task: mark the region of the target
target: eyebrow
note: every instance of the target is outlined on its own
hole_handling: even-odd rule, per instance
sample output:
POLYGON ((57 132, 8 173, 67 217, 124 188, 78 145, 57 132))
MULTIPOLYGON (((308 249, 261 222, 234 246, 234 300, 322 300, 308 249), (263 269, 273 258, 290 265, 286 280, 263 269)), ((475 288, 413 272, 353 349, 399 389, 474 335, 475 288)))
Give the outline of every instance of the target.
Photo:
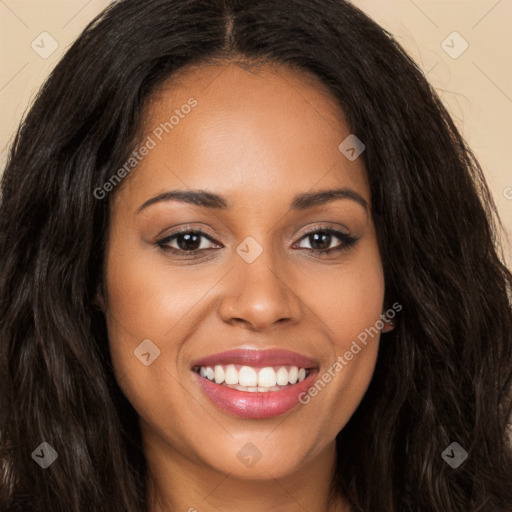
MULTIPOLYGON (((137 213, 154 204, 161 202, 176 201, 195 205, 206 208, 220 210, 227 210, 231 208, 231 202, 225 197, 221 195, 203 190, 172 190, 157 195, 144 202, 136 211, 137 213)), ((369 209, 368 202, 356 191, 347 187, 341 188, 327 189, 314 192, 309 192, 298 194, 292 199, 290 206, 290 210, 304 210, 340 199, 349 199, 361 205, 365 210, 369 209)))

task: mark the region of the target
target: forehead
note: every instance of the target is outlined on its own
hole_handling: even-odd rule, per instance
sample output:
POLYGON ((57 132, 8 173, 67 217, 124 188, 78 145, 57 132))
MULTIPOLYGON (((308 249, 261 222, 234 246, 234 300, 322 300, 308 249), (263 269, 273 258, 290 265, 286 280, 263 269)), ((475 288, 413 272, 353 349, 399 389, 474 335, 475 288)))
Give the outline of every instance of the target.
POLYGON ((141 142, 153 140, 152 148, 131 174, 124 193, 137 198, 175 188, 199 188, 214 191, 234 199, 256 201, 262 204, 316 188, 354 186, 369 202, 367 177, 362 159, 348 160, 337 147, 350 133, 344 113, 335 99, 321 82, 307 73, 286 67, 267 64, 245 69, 233 62, 182 69, 153 94, 147 104, 141 131, 141 142))

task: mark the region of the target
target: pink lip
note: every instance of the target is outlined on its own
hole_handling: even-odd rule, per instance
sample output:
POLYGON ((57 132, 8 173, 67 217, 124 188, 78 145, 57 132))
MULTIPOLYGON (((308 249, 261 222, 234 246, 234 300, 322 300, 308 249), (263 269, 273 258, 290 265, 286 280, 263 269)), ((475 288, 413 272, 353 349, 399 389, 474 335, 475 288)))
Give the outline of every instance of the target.
POLYGON ((232 364, 246 365, 254 367, 275 366, 282 365, 297 366, 301 368, 318 368, 318 363, 307 357, 292 351, 281 349, 269 349, 265 350, 247 349, 236 349, 211 355, 192 362, 192 367, 221 365, 232 364))
POLYGON ((268 366, 295 366, 309 370, 309 375, 301 382, 286 387, 278 391, 258 392, 251 392, 241 391, 218 384, 200 376, 196 370, 192 372, 204 392, 217 407, 229 413, 240 417, 257 419, 274 417, 289 411, 299 403, 300 396, 305 394, 314 381, 318 372, 319 363, 307 357, 292 351, 281 349, 269 349, 265 350, 249 349, 236 349, 214 354, 192 362, 192 368, 231 364, 252 366, 256 368, 268 366))
POLYGON ((249 392, 241 391, 218 384, 200 376, 197 372, 192 372, 204 392, 216 406, 229 413, 239 417, 256 419, 269 418, 280 415, 290 410, 298 404, 300 396, 303 396, 312 385, 318 373, 319 372, 315 369, 302 381, 278 391, 258 392, 249 392))

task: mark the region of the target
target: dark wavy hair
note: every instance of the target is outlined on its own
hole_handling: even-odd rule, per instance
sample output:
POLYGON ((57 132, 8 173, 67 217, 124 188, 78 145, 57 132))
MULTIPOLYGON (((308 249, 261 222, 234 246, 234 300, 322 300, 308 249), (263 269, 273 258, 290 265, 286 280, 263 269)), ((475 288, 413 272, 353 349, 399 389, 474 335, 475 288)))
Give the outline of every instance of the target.
POLYGON ((209 62, 274 63, 313 74, 326 86, 345 112, 351 131, 367 145, 363 156, 370 182, 373 216, 385 274, 386 303, 399 302, 403 307, 395 328, 380 345, 376 369, 367 393, 337 440, 338 460, 331 493, 342 492, 357 512, 466 512, 511 510, 512 498, 512 453, 508 424, 512 408, 512 275, 506 267, 500 242, 501 223, 479 164, 421 70, 389 34, 349 2, 341 0, 123 0, 111 5, 88 25, 49 76, 16 133, 2 179, 0 213, 0 367, 1 373, 0 510, 33 510, 59 512, 138 512, 147 510, 147 471, 136 414, 114 379, 104 315, 93 303, 102 279, 111 196, 99 201, 92 192, 104 184, 137 147, 147 98, 167 79, 184 66, 209 62), (44 471, 30 459, 32 451, 45 440, 59 453, 58 462, 44 471), (454 470, 440 455, 455 440, 470 454, 465 462, 454 470))

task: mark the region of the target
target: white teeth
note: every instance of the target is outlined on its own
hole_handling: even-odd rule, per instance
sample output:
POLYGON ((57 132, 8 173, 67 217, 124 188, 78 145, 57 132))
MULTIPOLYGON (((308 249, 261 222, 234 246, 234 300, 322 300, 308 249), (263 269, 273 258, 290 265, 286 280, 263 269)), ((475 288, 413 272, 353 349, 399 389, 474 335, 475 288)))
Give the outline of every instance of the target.
POLYGON ((242 386, 246 386, 248 387, 253 386, 257 386, 258 382, 258 375, 256 371, 252 368, 248 366, 242 366, 239 371, 239 384, 242 386))
POLYGON ((239 383, 238 380, 238 372, 233 364, 231 364, 226 367, 225 375, 224 376, 225 382, 226 384, 235 385, 239 383))
POLYGON ((306 378, 308 371, 304 368, 299 368, 296 366, 284 367, 267 367, 256 369, 249 366, 241 366, 239 371, 233 363, 228 365, 216 365, 213 367, 199 367, 199 374, 203 377, 218 384, 222 384, 239 390, 255 392, 258 391, 262 392, 278 390, 283 386, 290 384, 291 385, 301 382, 306 378))
POLYGON ((272 388, 263 387, 257 386, 259 387, 245 387, 238 385, 229 385, 228 387, 239 390, 240 391, 244 391, 255 392, 255 391, 262 392, 277 391, 281 388, 276 387, 272 388))
POLYGON ((276 385, 277 381, 276 373, 272 367, 264 367, 259 371, 258 376, 258 385, 265 387, 272 387, 276 385))
POLYGON ((216 365, 214 371, 214 378, 216 383, 220 383, 224 382, 225 377, 225 373, 223 367, 220 365, 216 365))
POLYGON ((287 385, 289 382, 289 373, 286 369, 282 367, 277 371, 276 376, 276 381, 277 385, 287 385))

